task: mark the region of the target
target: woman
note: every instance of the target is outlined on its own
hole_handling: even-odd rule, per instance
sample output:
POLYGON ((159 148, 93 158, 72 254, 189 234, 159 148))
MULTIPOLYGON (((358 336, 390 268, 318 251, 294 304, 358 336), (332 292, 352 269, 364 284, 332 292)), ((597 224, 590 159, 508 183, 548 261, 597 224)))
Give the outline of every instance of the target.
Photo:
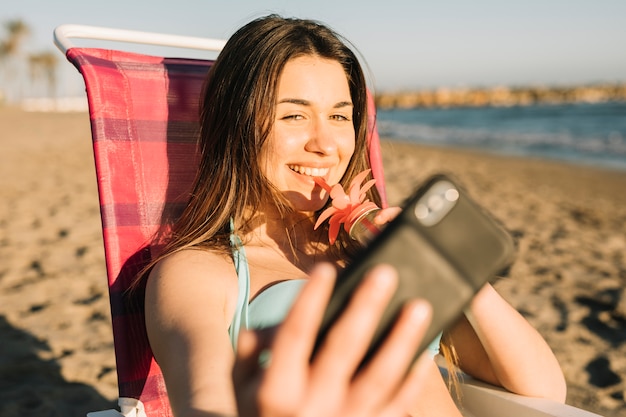
MULTIPOLYGON (((201 115, 201 163, 189 205, 173 228, 168 245, 150 272, 146 294, 146 322, 151 345, 163 372, 173 410, 178 415, 236 414, 236 407, 231 378, 240 329, 269 327, 281 322, 315 264, 327 263, 341 269, 358 245, 343 234, 330 246, 325 229, 314 230, 315 219, 328 203, 328 195, 312 178, 321 176, 327 183, 347 185, 356 175, 369 167, 366 134, 367 115, 365 78, 355 54, 329 28, 311 21, 268 16, 246 24, 230 38, 208 75, 201 115)), ((564 400, 564 381, 556 360, 542 338, 489 287, 483 289, 464 318, 444 339, 456 347, 461 368, 477 377, 519 393, 564 400)), ((352 384, 369 376, 353 378, 354 368, 350 364, 338 371, 329 365, 340 348, 329 343, 327 360, 314 361, 298 379, 303 387, 314 380, 343 381, 339 387, 329 383, 319 389, 319 398, 297 398, 288 410, 305 414, 338 415, 353 389, 362 394, 369 390, 352 384), (323 407, 336 404, 331 412, 323 407)), ((398 374, 387 393, 367 413, 381 413, 380 403, 402 404, 413 415, 459 415, 433 362, 422 373, 421 394, 406 404, 405 387, 414 385, 415 377, 398 374)), ((276 391, 261 381, 257 413, 269 415, 276 410, 276 391)), ((251 351, 258 351, 258 344, 244 337, 240 362, 249 363, 251 351)), ((349 322, 358 330, 369 329, 376 318, 375 311, 365 318, 349 322)), ((272 351, 288 351, 294 339, 284 336, 272 351)), ((280 380, 279 359, 272 360, 266 373, 280 380)), ((389 220, 397 209, 385 209, 376 217, 381 224, 389 220)), ((383 269, 372 276, 393 281, 392 273, 383 269)), ((372 188, 368 195, 373 202, 380 203, 377 192, 372 188)), ((412 322, 419 327, 428 315, 412 322)), ((331 272, 315 272, 329 280, 331 272)))

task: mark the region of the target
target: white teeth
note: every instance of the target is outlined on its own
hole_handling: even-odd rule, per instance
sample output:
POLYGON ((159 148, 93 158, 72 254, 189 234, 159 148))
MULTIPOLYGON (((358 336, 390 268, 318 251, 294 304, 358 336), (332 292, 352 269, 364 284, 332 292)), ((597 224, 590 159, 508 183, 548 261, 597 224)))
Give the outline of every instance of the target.
POLYGON ((303 175, 319 177, 320 176, 324 176, 329 173, 329 168, 325 168, 307 167, 296 165, 289 165, 290 169, 303 175))

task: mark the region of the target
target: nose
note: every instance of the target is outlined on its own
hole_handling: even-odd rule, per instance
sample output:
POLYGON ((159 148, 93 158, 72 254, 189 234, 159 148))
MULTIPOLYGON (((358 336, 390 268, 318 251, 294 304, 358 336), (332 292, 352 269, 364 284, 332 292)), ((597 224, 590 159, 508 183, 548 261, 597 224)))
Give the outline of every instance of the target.
POLYGON ((309 133, 309 137, 305 145, 305 150, 323 155, 329 155, 337 151, 337 144, 336 139, 332 133, 330 126, 330 122, 320 117, 315 119, 310 125, 309 133))

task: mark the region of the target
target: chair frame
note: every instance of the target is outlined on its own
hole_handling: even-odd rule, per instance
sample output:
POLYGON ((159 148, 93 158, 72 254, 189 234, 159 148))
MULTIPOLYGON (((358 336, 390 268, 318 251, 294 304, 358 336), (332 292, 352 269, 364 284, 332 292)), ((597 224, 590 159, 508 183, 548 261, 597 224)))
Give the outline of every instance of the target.
POLYGON ((196 37, 139 31, 83 25, 71 24, 65 24, 55 28, 53 36, 55 45, 65 55, 70 48, 77 47, 71 39, 87 39, 150 45, 188 49, 204 50, 218 52, 222 49, 226 41, 218 39, 196 37))

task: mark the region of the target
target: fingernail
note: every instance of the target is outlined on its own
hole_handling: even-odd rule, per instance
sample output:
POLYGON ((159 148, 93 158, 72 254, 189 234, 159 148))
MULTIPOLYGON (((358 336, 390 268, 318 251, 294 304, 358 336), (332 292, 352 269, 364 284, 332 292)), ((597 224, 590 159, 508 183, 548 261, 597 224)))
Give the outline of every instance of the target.
POLYGON ((376 287, 381 290, 389 288, 394 286, 396 282, 396 275, 395 270, 391 267, 387 265, 378 265, 376 269, 372 274, 370 279, 372 279, 376 287))
POLYGON ((379 288, 386 288, 392 285, 393 280, 391 276, 384 274, 375 274, 372 278, 375 285, 379 288))
POLYGON ((409 316, 412 321, 423 321, 430 317, 432 310, 431 304, 424 300, 417 300, 411 302, 407 307, 409 316))

